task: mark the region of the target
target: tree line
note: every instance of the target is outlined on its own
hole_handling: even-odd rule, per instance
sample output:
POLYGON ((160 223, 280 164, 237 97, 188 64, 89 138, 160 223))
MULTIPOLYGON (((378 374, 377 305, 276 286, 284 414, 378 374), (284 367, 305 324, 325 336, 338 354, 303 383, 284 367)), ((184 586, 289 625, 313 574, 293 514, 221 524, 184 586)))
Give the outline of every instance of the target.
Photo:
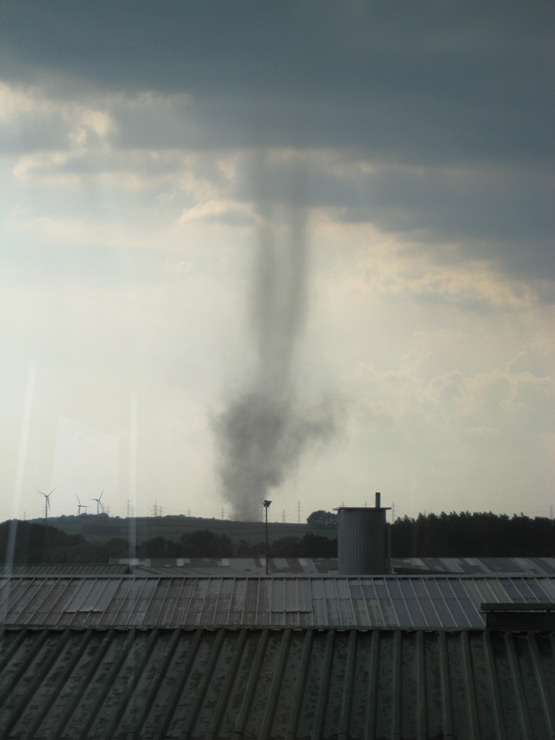
MULTIPOLYGON (((415 519, 407 517, 397 519, 391 526, 391 552, 393 558, 416 557, 555 557, 555 521, 547 518, 530 518, 521 514, 513 516, 465 512, 420 515, 415 519)), ((0 524, 0 562, 27 563, 31 564, 50 563, 98 564, 108 563, 111 558, 186 558, 263 557, 266 551, 264 542, 250 544, 243 540, 233 541, 228 535, 200 530, 185 533, 175 540, 158 536, 137 545, 134 553, 131 553, 129 541, 123 537, 114 537, 101 544, 88 542, 82 535, 65 533, 53 526, 26 522, 9 521, 0 524)), ((269 543, 270 557, 288 557, 333 558, 337 556, 336 515, 325 511, 328 537, 309 533, 301 537, 285 537, 269 543)), ((322 516, 311 517, 307 521, 321 527, 322 516)))
MULTIPOLYGON (((129 539, 115 536, 104 543, 90 543, 80 534, 70 535, 52 526, 34 523, 13 521, 0 524, 0 563, 29 564, 96 564, 107 563, 112 559, 135 557, 140 558, 186 558, 265 557, 265 542, 260 542, 252 545, 243 540, 235 542, 228 536, 207 530, 199 530, 182 534, 176 541, 158 536, 136 545, 135 551, 131 552, 129 539)), ((269 556, 274 557, 336 557, 336 541, 326 537, 309 533, 300 538, 286 537, 273 541, 269 547, 269 556)))
POLYGON ((512 516, 489 513, 442 513, 438 515, 434 514, 420 515, 415 519, 406 517, 397 519, 391 527, 392 557, 555 557, 555 520, 544 517, 531 518, 521 514, 512 516))
MULTIPOLYGON (((512 516, 489 513, 452 512, 442 514, 420 514, 416 519, 407 517, 397 519, 391 526, 391 557, 555 557, 555 520, 541 517, 531 518, 521 514, 512 516)), ((320 510, 311 514, 307 519, 308 525, 325 527, 336 534, 337 528, 337 514, 320 510)))

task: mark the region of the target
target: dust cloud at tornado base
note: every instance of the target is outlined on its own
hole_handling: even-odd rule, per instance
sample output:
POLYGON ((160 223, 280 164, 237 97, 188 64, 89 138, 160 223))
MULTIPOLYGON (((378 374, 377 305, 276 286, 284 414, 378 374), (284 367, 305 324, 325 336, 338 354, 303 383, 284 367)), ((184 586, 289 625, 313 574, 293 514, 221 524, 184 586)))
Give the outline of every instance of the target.
POLYGON ((259 190, 260 226, 255 252, 253 283, 250 307, 251 317, 251 339, 254 344, 256 361, 252 374, 213 422, 220 455, 219 470, 224 498, 231 503, 235 519, 251 521, 261 519, 263 500, 269 496, 270 490, 279 486, 299 461, 305 450, 312 444, 326 440, 335 433, 342 415, 338 400, 329 396, 313 407, 302 403, 302 392, 295 380, 295 352, 301 342, 308 306, 309 252, 306 236, 307 210, 305 204, 306 163, 302 160, 296 165, 287 208, 288 228, 274 226, 275 203, 268 191, 268 180, 263 155, 259 156, 257 169, 259 190))

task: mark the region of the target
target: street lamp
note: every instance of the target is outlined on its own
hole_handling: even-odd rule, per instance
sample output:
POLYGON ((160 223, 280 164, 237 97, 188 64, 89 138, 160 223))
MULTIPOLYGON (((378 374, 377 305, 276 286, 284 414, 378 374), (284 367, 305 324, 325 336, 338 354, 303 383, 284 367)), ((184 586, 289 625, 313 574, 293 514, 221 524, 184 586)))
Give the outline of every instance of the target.
POLYGON ((271 500, 263 500, 263 504, 265 512, 265 532, 266 554, 266 575, 270 574, 269 573, 268 562, 268 509, 271 503, 271 500))

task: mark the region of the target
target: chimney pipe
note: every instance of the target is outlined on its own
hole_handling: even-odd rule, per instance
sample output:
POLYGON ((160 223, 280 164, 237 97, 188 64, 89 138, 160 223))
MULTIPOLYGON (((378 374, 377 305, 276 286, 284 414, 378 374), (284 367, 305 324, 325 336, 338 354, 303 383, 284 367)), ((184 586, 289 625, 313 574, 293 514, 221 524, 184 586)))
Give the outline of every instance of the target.
POLYGON ((380 492, 376 492, 375 495, 375 508, 378 509, 380 508, 381 504, 381 494, 380 492))

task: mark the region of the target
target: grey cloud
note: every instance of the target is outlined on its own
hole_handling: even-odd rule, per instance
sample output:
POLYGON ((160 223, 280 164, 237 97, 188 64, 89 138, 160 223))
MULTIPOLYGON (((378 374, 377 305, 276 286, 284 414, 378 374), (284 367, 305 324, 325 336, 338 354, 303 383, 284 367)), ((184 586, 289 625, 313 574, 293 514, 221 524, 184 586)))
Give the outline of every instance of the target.
POLYGON ((154 155, 142 152, 128 152, 123 154, 117 151, 109 150, 96 150, 92 148, 84 152, 70 153, 61 161, 44 164, 39 163, 37 173, 43 176, 51 176, 67 174, 84 175, 117 174, 124 174, 128 172, 142 177, 147 182, 151 179, 159 177, 166 177, 174 175, 183 170, 183 158, 175 152, 168 152, 163 156, 154 155))
POLYGON ((70 128, 61 116, 50 113, 45 115, 35 112, 31 114, 18 116, 16 121, 0 120, 0 153, 9 154, 28 153, 42 151, 66 149, 70 143, 70 128))
POLYGON ((219 224, 236 227, 241 227, 252 226, 254 219, 249 213, 229 210, 226 210, 220 213, 211 215, 204 217, 205 222, 219 224))
MULTIPOLYGON (((441 258, 443 242, 464 244, 455 257, 496 259, 509 273, 553 277, 553 179, 549 174, 553 159, 554 104, 549 94, 553 78, 555 5, 538 1, 533 8, 517 3, 403 5, 371 3, 359 8, 338 3, 305 4, 201 3, 135 2, 132 10, 120 3, 57 2, 4 3, 2 10, 3 43, 0 64, 4 78, 51 88, 56 95, 99 99, 113 124, 107 136, 112 151, 73 157, 53 166, 77 173, 123 170, 129 165, 115 153, 127 149, 133 171, 151 178, 180 170, 178 150, 196 152, 257 147, 311 149, 316 152, 307 189, 307 207, 332 208, 335 217, 347 221, 371 221, 410 240, 425 242, 441 258), (344 166, 342 173, 318 162, 318 150, 334 151, 344 166), (353 175, 348 166, 359 159, 380 167, 370 175, 353 175), (158 160, 141 161, 129 150, 167 150, 158 160)), ((294 196, 286 164, 273 163, 269 198, 289 204, 294 196)), ((33 118, 7 137, 6 148, 36 147, 40 128, 33 118)), ((240 170, 234 196, 241 201, 253 200, 252 170, 240 170)), ((47 148, 67 142, 67 132, 46 123, 47 148)), ((231 198, 229 183, 215 170, 205 176, 231 198)))
MULTIPOLYGON (((273 95, 267 90, 233 94, 230 90, 184 103, 177 96, 169 101, 157 101, 156 119, 152 121, 147 112, 132 108, 115 110, 119 133, 112 140, 120 147, 185 147, 190 149, 239 148, 257 146, 307 148, 337 148, 352 152, 352 156, 372 157, 383 162, 438 163, 524 161, 540 162, 553 157, 554 149, 550 132, 554 117, 543 96, 529 103, 514 98, 492 103, 489 99, 473 100, 459 91, 448 91, 443 95, 426 91, 397 89, 394 79, 390 91, 375 89, 371 82, 354 91, 328 90, 315 97, 298 98, 288 93, 273 95)), ((490 93, 495 102, 495 90, 490 93)))
POLYGON ((367 182, 367 201, 342 212, 344 220, 358 220, 370 218, 387 231, 401 232, 407 237, 426 242, 431 250, 437 251, 446 242, 460 245, 457 257, 499 260, 502 268, 514 273, 548 277, 555 277, 555 265, 552 236, 555 228, 555 222, 552 198, 552 179, 531 172, 527 179, 507 171, 483 172, 478 169, 461 174, 438 171, 416 173, 405 170, 384 172, 367 182))
MULTIPOLYGON (((422 243, 441 260, 480 259, 497 260, 502 270, 527 276, 555 278, 552 235, 555 231, 555 210, 551 193, 555 192, 555 179, 542 167, 527 167, 516 171, 507 167, 494 168, 472 167, 453 169, 446 167, 381 167, 364 173, 354 163, 342 162, 339 171, 335 157, 314 157, 309 168, 307 195, 308 205, 313 208, 329 209, 337 220, 348 222, 372 222, 385 231, 400 234, 407 243, 417 242, 422 250, 422 243), (443 248, 446 241, 452 246, 448 255, 443 248)), ((292 184, 293 161, 277 157, 272 163, 272 172, 266 196, 287 204, 292 203, 292 184)), ((235 197, 246 200, 253 198, 253 181, 245 160, 238 172, 235 197)))
POLYGON ((438 251, 446 242, 459 245, 457 257, 498 260, 501 267, 509 272, 534 276, 555 277, 552 236, 554 232, 555 222, 552 200, 548 195, 550 187, 543 177, 530 175, 528 181, 504 171, 485 173, 478 170, 459 175, 441 171, 420 173, 400 170, 384 172, 369 181, 367 191, 368 195, 366 203, 343 212, 342 217, 347 220, 370 218, 387 231, 401 232, 406 237, 426 242, 431 250, 438 251))
POLYGON ((297 144, 300 108, 312 119, 310 145, 356 147, 392 158, 539 157, 552 150, 553 107, 545 94, 551 87, 553 56, 551 30, 554 10, 550 3, 536 3, 534 9, 511 3, 448 5, 441 9, 434 3, 399 8, 387 3, 369 3, 365 13, 341 3, 303 4, 197 3, 134 3, 132 12, 123 4, 65 2, 4 4, 2 21, 4 44, 0 59, 7 79, 51 82, 77 96, 85 89, 110 90, 132 95, 147 91, 193 96, 199 124, 184 133, 184 140, 200 146, 240 145, 252 135, 245 123, 251 105, 266 107, 267 115, 260 138, 268 145, 297 144))

